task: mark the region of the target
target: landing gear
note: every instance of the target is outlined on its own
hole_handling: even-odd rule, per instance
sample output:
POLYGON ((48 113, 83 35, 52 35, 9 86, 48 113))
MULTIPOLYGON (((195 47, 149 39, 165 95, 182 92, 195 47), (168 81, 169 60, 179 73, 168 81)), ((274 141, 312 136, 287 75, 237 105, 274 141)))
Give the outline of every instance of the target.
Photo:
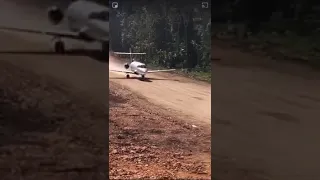
POLYGON ((107 43, 103 42, 102 45, 101 49, 103 54, 106 54, 104 55, 109 54, 109 43, 107 43))
POLYGON ((109 59, 109 44, 107 43, 102 43, 101 48, 101 53, 99 57, 101 61, 108 61, 109 59))
POLYGON ((53 47, 55 52, 60 54, 64 54, 65 52, 65 45, 63 41, 59 38, 54 38, 53 41, 53 47))
POLYGON ((64 54, 65 52, 65 46, 63 41, 59 41, 55 43, 55 52, 56 52, 60 54, 64 54))
POLYGON ((141 75, 141 79, 145 79, 145 75, 141 75))
POLYGON ((130 78, 130 75, 128 74, 127 73, 126 78, 130 78))

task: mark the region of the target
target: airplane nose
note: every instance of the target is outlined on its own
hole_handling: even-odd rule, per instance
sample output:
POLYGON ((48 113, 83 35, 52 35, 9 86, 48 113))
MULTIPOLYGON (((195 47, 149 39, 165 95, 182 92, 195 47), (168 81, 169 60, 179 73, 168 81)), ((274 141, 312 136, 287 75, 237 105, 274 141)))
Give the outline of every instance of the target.
POLYGON ((144 74, 148 71, 144 68, 140 68, 139 71, 140 69, 141 74, 144 74))

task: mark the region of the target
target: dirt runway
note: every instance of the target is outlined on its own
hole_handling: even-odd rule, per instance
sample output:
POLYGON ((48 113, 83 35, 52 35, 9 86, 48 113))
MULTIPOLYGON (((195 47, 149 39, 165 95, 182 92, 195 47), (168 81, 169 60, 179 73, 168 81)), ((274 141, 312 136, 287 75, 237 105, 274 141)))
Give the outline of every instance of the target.
MULTIPOLYGON (((36 111, 46 117, 52 109, 64 109, 67 125, 62 123, 51 132, 37 135, 45 137, 49 136, 52 140, 45 139, 37 140, 38 145, 47 141, 47 148, 39 153, 43 157, 52 156, 51 169, 44 168, 40 159, 27 148, 26 153, 18 156, 11 152, 1 161, 6 167, 9 159, 21 159, 11 164, 4 172, 7 178, 12 179, 20 177, 31 178, 31 174, 35 174, 34 178, 42 179, 46 176, 51 175, 53 179, 67 177, 87 178, 96 174, 102 174, 95 179, 105 178, 107 170, 103 171, 103 166, 99 169, 85 166, 89 161, 92 166, 108 163, 105 155, 109 149, 99 149, 99 153, 94 154, 96 147, 105 147, 109 135, 110 163, 110 178, 115 179, 146 177, 183 178, 200 178, 209 179, 211 174, 210 163, 210 126, 206 124, 209 120, 208 113, 205 117, 206 126, 197 125, 197 127, 192 126, 198 119, 190 123, 199 114, 177 113, 180 109, 176 109, 175 106, 166 107, 162 104, 158 106, 156 101, 145 99, 144 94, 137 95, 124 88, 120 85, 109 83, 108 64, 100 61, 92 54, 74 54, 62 56, 50 53, 50 37, 15 33, 1 32, 0 38, 4 43, 0 43, 0 54, 1 62, 13 65, 8 71, 24 71, 20 76, 28 78, 26 73, 35 74, 29 82, 35 82, 40 81, 54 87, 60 87, 59 83, 64 84, 62 92, 71 101, 76 102, 76 107, 86 106, 80 109, 74 108, 72 112, 80 111, 86 115, 77 123, 77 116, 67 116, 68 108, 54 103, 50 106, 41 108, 36 106, 36 111), (84 157, 77 153, 72 156, 67 153, 71 148, 86 149, 84 157), (66 138, 64 142, 68 148, 55 147, 55 143, 60 143, 53 139, 66 138), (64 154, 65 162, 64 167, 57 163, 60 154, 64 154), (108 135, 106 129, 108 120, 104 113, 109 113, 110 134, 108 135), (9 171, 13 168, 21 168, 24 170, 11 175, 9 171), (33 168, 20 165, 20 160, 27 164, 34 163, 33 168), (46 149, 56 149, 60 151, 56 154, 49 153, 46 149), (82 141, 88 141, 89 137, 91 144, 86 146, 82 141), (109 111, 109 103, 118 105, 111 106, 109 111), (86 170, 86 174, 80 173, 81 170, 86 170), (62 136, 65 131, 69 137, 62 136), (81 137, 77 136, 87 130, 81 137), (75 147, 73 143, 81 144, 75 147), (70 161, 71 158, 78 161, 70 161), (172 108, 172 112, 167 110, 172 108), (35 173, 38 168, 39 172, 35 173)), ((43 16, 36 16, 27 7, 13 13, 15 6, 10 5, 11 10, 1 11, 2 15, 9 16, 11 12, 12 20, 10 24, 16 26, 35 24, 35 27, 41 27, 46 28, 50 27, 43 18, 43 16), (19 23, 19 18, 27 12, 31 18, 19 23)), ((39 96, 44 92, 56 94, 44 86, 39 86, 44 90, 38 92, 39 96)), ((68 41, 68 45, 81 48, 81 43, 68 41)), ((8 126, 1 127, 7 129, 6 133, 19 135, 19 131, 12 132, 8 126)), ((50 97, 42 96, 46 102, 56 102, 57 100, 50 97)), ((9 152, 15 151, 7 146, 0 147, 1 152, 5 150, 9 152)), ((11 80, 19 84, 21 80, 15 76, 11 80)), ((33 100, 38 96, 34 93, 29 95, 29 99, 33 100)), ((30 83, 26 83, 25 89, 31 89, 30 83)), ((19 119, 16 126, 23 123, 23 118, 19 119)), ((23 133, 26 139, 31 137, 29 133, 23 133)), ((10 116, 6 115, 4 121, 8 121, 10 116)), ((16 143, 18 147, 23 143, 16 143)), ((5 18, 0 20, 5 23, 5 18)), ((25 140, 29 146, 29 141, 25 140)), ((46 119, 41 120, 45 123, 46 119)))
MULTIPOLYGON (((132 90, 148 98, 149 101, 156 103, 169 110, 173 110, 190 120, 197 121, 201 123, 211 124, 211 85, 206 83, 193 80, 172 74, 168 73, 164 73, 148 74, 146 80, 141 81, 139 76, 133 75, 130 79, 126 79, 125 73, 119 73, 110 71, 109 76, 110 80, 112 81, 130 88, 132 90)), ((109 56, 109 69, 120 70, 125 70, 123 66, 124 63, 112 56, 109 56)))

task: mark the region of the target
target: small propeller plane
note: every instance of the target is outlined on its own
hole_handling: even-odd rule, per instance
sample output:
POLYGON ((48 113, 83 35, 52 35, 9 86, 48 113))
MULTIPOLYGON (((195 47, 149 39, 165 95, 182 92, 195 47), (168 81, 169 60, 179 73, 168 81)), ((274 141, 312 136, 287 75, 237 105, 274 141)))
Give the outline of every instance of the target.
POLYGON ((158 70, 148 70, 146 64, 135 60, 136 59, 132 58, 132 55, 144 55, 147 53, 132 53, 130 48, 130 52, 114 52, 114 54, 121 55, 130 55, 130 59, 131 61, 130 63, 126 63, 125 62, 124 67, 126 70, 109 70, 115 72, 119 72, 126 73, 126 78, 130 78, 130 74, 133 74, 141 76, 141 79, 144 79, 147 73, 167 72, 171 71, 175 71, 176 69, 158 70))

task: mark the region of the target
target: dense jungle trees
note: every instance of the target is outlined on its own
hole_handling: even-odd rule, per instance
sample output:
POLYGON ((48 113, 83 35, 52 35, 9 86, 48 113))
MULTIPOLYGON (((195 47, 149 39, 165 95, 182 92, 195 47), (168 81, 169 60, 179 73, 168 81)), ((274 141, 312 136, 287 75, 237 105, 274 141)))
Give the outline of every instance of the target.
POLYGON ((129 48, 136 52, 146 52, 147 56, 145 59, 149 64, 160 65, 165 67, 191 69, 201 71, 210 72, 211 68, 210 62, 211 32, 211 18, 210 9, 201 9, 201 2, 189 2, 187 1, 182 4, 174 1, 155 1, 123 2, 119 1, 119 9, 110 11, 110 17, 111 37, 110 46, 113 51, 129 51, 129 48))

